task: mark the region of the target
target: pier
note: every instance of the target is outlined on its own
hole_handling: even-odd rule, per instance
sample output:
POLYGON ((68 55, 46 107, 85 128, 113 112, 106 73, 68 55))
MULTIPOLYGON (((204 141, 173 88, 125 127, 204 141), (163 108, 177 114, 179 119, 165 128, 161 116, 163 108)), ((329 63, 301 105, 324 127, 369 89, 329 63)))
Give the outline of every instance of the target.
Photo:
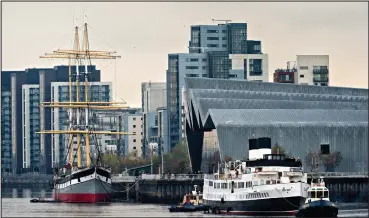
MULTIPOLYGON (((196 184, 202 190, 204 174, 167 174, 163 175, 151 174, 144 174, 140 176, 128 176, 119 174, 117 175, 112 175, 112 187, 114 191, 114 198, 122 200, 133 200, 137 202, 148 203, 167 203, 178 202, 182 200, 184 194, 191 192, 196 184)), ((327 187, 330 191, 330 196, 332 201, 345 202, 367 202, 369 190, 368 187, 368 173, 334 172, 325 172, 323 173, 308 173, 308 183, 312 178, 323 176, 327 187)), ((16 187, 20 188, 35 187, 51 187, 52 179, 52 175, 44 174, 22 174, 18 175, 12 174, 4 174, 2 178, 2 187, 16 187)))

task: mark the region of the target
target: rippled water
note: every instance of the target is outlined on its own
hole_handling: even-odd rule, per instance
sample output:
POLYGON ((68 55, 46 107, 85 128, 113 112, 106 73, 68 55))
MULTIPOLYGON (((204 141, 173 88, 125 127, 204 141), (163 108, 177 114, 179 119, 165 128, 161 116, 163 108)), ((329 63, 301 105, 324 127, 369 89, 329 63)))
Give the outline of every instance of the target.
MULTIPOLYGON (((201 212, 187 213, 169 213, 167 205, 142 204, 126 203, 94 204, 78 204, 56 203, 30 203, 30 198, 2 198, 2 217, 207 217, 228 216, 226 215, 221 215, 205 214, 201 212)), ((368 213, 367 204, 340 204, 339 217, 368 217, 368 213), (367 208, 365 209, 358 209, 360 208, 367 208)))

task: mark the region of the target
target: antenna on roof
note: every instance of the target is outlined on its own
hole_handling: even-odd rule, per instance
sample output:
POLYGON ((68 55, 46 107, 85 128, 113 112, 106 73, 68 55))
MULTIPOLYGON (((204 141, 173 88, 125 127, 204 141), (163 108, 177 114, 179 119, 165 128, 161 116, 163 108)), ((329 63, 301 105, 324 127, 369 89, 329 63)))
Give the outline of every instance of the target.
POLYGON ((222 22, 222 21, 226 23, 227 24, 233 20, 222 20, 212 19, 214 25, 214 22, 222 22))

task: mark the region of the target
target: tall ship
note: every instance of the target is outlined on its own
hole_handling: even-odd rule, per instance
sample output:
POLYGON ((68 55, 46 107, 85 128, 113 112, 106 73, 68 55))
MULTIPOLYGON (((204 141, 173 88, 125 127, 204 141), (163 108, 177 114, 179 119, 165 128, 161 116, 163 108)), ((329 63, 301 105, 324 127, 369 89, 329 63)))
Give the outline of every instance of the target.
POLYGON ((84 25, 80 27, 76 26, 74 37, 74 48, 69 50, 63 50, 59 49, 51 53, 47 53, 39 58, 63 59, 67 59, 69 64, 69 101, 63 102, 42 102, 40 107, 59 108, 66 108, 68 111, 68 117, 67 128, 63 130, 42 130, 37 133, 44 134, 63 134, 67 137, 68 141, 65 146, 65 162, 54 167, 53 186, 53 198, 57 201, 72 203, 88 203, 107 202, 111 201, 112 187, 111 168, 103 163, 97 136, 103 134, 107 135, 112 134, 121 135, 129 133, 120 132, 100 131, 96 129, 93 117, 94 111, 128 108, 125 103, 113 102, 104 102, 90 101, 90 91, 88 66, 91 65, 91 59, 113 59, 120 58, 115 51, 98 51, 89 49, 88 29, 88 25, 85 19, 84 25), (80 44, 79 35, 79 31, 83 32, 83 40, 80 44), (84 66, 84 72, 80 72, 80 66, 84 66), (91 145, 94 145, 91 150, 91 145))
POLYGON ((221 213, 245 215, 294 215, 298 209, 304 202, 307 197, 307 192, 309 185, 307 182, 307 174, 303 172, 301 161, 298 159, 287 157, 283 154, 276 153, 272 154, 271 149, 270 138, 249 139, 249 156, 248 160, 242 161, 231 161, 219 164, 217 173, 205 175, 204 179, 203 198, 205 206, 209 208, 212 212, 217 214, 221 213))

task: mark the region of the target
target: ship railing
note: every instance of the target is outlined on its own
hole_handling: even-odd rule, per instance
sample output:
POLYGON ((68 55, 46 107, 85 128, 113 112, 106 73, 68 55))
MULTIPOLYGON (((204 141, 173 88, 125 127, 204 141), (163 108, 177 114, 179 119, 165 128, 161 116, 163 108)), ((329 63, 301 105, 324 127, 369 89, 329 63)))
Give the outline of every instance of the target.
POLYGON ((200 180, 204 179, 203 174, 166 174, 162 175, 158 174, 142 174, 140 177, 140 179, 147 180, 200 180))
POLYGON ((229 179, 236 180, 240 180, 242 179, 242 175, 222 174, 218 175, 210 174, 205 174, 204 177, 204 179, 215 180, 231 180, 229 179))
POLYGON ((312 178, 327 177, 361 177, 359 178, 364 177, 368 178, 368 172, 319 172, 315 173, 308 173, 308 177, 312 178))

